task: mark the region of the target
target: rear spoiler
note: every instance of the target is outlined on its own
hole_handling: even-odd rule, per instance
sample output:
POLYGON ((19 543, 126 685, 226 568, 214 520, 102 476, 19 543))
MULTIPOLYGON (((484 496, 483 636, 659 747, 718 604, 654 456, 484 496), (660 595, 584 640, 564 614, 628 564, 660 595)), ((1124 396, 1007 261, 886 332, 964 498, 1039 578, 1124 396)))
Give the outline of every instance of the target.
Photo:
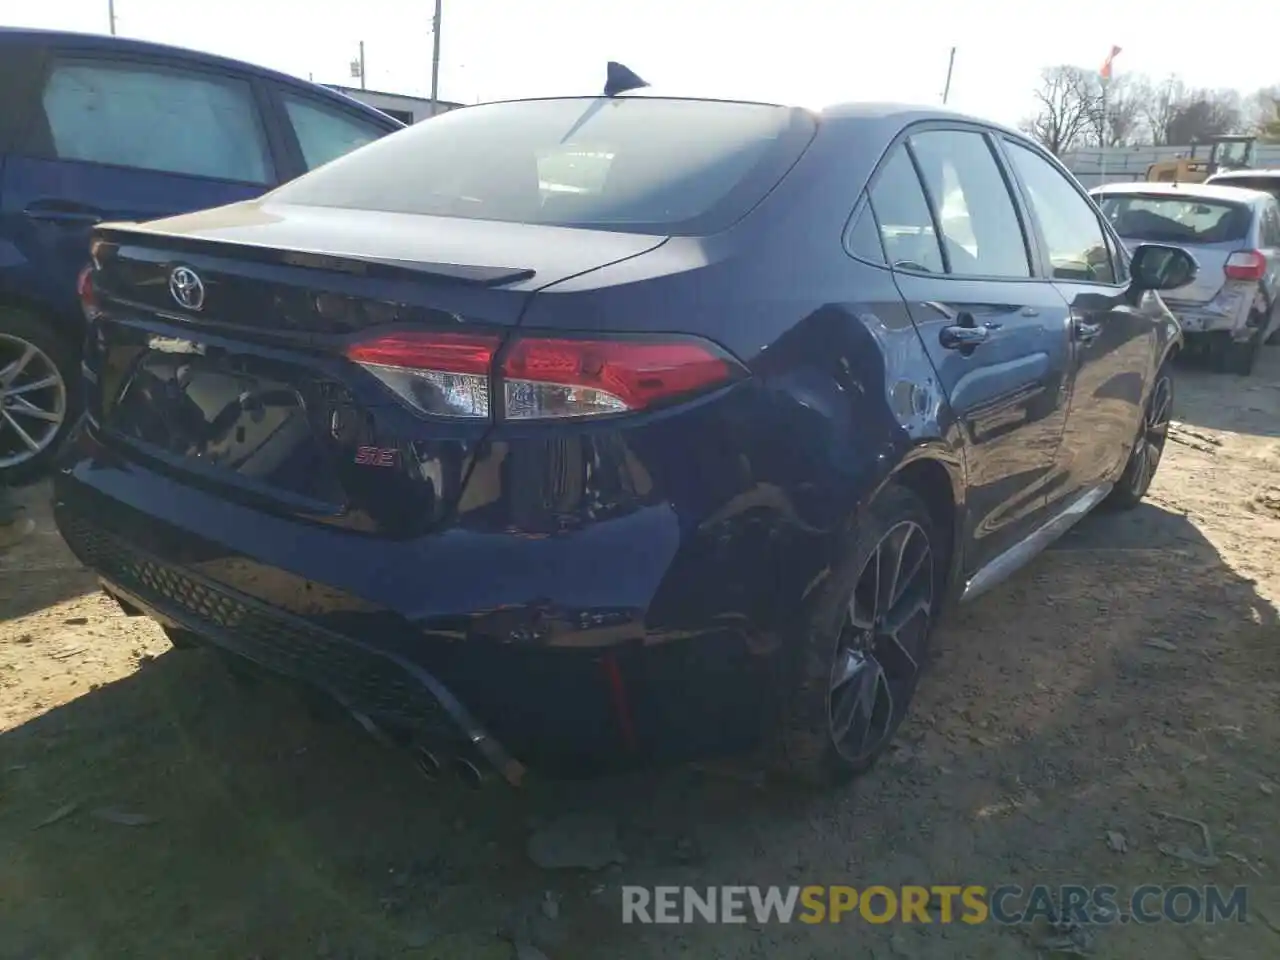
POLYGON ((190 254, 211 254, 256 262, 338 272, 380 279, 419 279, 428 278, 473 286, 496 287, 531 279, 537 273, 533 268, 490 265, 425 262, 271 247, 192 235, 168 233, 144 224, 117 222, 98 225, 94 230, 90 248, 95 262, 107 253, 106 247, 130 247, 190 254))

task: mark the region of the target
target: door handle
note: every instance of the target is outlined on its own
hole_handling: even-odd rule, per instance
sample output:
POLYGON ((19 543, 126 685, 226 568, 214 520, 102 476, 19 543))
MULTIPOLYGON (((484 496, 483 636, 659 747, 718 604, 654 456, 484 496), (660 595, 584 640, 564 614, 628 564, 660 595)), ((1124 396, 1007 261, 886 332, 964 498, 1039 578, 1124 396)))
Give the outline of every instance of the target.
POLYGON ((1080 318, 1073 319, 1073 330, 1077 341, 1083 344, 1089 344, 1098 337, 1102 330, 1102 325, 1097 323, 1090 323, 1080 318))
POLYGON ((964 352, 971 351, 979 345, 987 341, 990 334, 990 327, 964 324, 954 324, 943 327, 939 335, 940 344, 946 349, 952 349, 964 352))

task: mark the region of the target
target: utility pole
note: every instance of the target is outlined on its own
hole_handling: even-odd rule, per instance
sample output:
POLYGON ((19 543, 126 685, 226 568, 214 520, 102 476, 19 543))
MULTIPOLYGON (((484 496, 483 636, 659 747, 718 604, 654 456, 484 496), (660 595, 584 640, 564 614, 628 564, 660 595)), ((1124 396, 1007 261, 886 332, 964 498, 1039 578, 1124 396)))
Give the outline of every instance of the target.
POLYGON ((953 46, 950 50, 949 60, 944 89, 942 96, 942 104, 946 105, 948 101, 956 53, 957 48, 953 46))
POLYGON ((364 40, 359 41, 359 66, 361 86, 362 90, 366 89, 365 47, 364 40))
POLYGON ((433 51, 430 98, 432 115, 436 115, 439 111, 438 102, 438 91, 441 39, 442 0, 435 0, 435 5, 433 23, 433 51))
POLYGON ((114 0, 108 0, 109 28, 111 36, 116 36, 116 25, 115 4, 114 0))

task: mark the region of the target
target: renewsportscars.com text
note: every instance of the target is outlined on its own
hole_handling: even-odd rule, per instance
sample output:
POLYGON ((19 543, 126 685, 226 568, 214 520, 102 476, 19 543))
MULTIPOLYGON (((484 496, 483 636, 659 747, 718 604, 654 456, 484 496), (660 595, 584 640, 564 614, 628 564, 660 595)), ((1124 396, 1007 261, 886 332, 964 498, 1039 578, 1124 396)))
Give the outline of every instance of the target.
POLYGON ((1119 924, 1246 922, 1248 888, 1142 885, 1123 895, 1119 887, 1107 885, 1017 886, 946 885, 889 887, 877 885, 865 887, 809 885, 805 886, 621 887, 623 923, 665 924, 694 923, 837 923, 855 920, 868 923, 983 924, 1022 925, 1042 920, 1092 925, 1119 924))

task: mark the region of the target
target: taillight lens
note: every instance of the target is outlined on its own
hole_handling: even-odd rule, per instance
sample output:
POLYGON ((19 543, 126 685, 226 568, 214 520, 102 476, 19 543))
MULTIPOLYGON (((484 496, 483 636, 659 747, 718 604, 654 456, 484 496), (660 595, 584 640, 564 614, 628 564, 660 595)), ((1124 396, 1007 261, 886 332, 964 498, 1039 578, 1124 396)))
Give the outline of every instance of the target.
POLYGON ((346 353, 420 413, 484 420, 491 415, 490 384, 502 392, 505 419, 521 421, 589 417, 640 411, 687 397, 733 380, 746 372, 735 360, 709 343, 687 338, 664 340, 610 340, 518 336, 506 351, 499 370, 494 371, 494 360, 502 340, 498 336, 452 333, 409 332, 392 334, 351 346, 346 353))
POLYGON ((512 347, 503 359, 502 378, 506 418, 522 420, 590 416, 637 411, 700 391, 731 379, 737 366, 713 347, 692 341, 651 342, 600 340, 521 338, 512 347))
POLYGON ((1265 273, 1266 259, 1262 253, 1252 250, 1233 252, 1228 258, 1224 267, 1225 274, 1229 279, 1249 281, 1256 281, 1261 279, 1265 273))
POLYGON ((93 281, 93 267, 92 264, 85 266, 80 272, 77 278, 77 294, 85 319, 91 322, 96 319, 99 313, 99 305, 96 291, 93 281))
POLYGON ((423 413, 442 416, 486 420, 490 414, 489 376, 494 356, 501 341, 495 336, 452 333, 429 333, 406 332, 387 335, 348 348, 347 356, 370 372, 411 406, 423 413))

